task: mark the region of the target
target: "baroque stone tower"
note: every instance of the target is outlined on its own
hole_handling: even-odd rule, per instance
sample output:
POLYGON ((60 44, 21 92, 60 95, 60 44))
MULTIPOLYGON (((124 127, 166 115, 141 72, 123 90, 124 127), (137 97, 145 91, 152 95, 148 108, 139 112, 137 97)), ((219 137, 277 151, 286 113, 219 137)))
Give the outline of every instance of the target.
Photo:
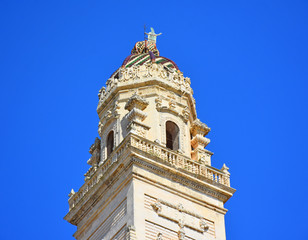
POLYGON ((220 170, 211 166, 211 152, 205 149, 210 140, 205 137, 211 129, 197 118, 195 104, 189 78, 185 77, 173 61, 160 55, 156 47, 156 36, 144 41, 136 43, 131 53, 124 61, 121 67, 113 73, 99 93, 99 100, 97 111, 100 119, 98 129, 100 138, 96 138, 89 151, 92 157, 86 162, 91 166, 85 175, 85 182, 78 192, 71 191, 69 195, 69 211, 65 218, 69 223, 78 226, 74 236, 77 240, 110 240, 135 239, 142 240, 209 239, 226 240, 224 216, 227 211, 223 204, 236 192, 230 185, 230 174, 225 164, 220 170))

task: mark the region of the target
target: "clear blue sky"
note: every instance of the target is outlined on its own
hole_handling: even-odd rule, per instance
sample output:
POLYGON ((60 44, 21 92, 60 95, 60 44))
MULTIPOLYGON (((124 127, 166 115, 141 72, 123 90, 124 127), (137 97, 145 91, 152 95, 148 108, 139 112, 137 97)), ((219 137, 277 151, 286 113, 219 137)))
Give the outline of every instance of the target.
POLYGON ((98 91, 130 52, 135 42, 143 39, 143 25, 153 26, 157 32, 162 32, 157 44, 162 56, 170 58, 176 62, 184 75, 190 77, 197 104, 198 117, 212 128, 208 149, 215 153, 212 160, 213 166, 220 168, 224 162, 230 167, 232 186, 238 190, 227 204, 226 227, 228 240, 308 239, 307 220, 307 145, 308 14, 308 1, 235 0, 173 1, 93 1, 70 0, 65 1, 0 0, 0 56, 1 144, 0 239, 63 240, 71 239, 76 228, 62 219, 68 210, 67 195, 71 188, 78 189, 83 183, 83 175, 87 170, 88 149, 97 135, 98 117, 96 113, 98 91))

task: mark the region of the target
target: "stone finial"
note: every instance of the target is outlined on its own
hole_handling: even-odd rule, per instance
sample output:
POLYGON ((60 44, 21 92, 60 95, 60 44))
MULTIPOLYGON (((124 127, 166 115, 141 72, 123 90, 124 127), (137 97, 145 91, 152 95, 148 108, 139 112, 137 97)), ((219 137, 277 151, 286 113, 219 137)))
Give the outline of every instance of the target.
POLYGON ((225 163, 224 163, 221 169, 221 171, 222 171, 227 174, 230 174, 228 170, 229 170, 229 166, 228 168, 225 163))
POLYGON ((68 195, 70 199, 75 193, 74 189, 71 189, 71 191, 68 195))
POLYGON ((129 99, 125 106, 125 109, 130 111, 131 110, 134 108, 135 108, 139 109, 143 111, 149 104, 149 102, 145 99, 136 93, 134 93, 129 99))

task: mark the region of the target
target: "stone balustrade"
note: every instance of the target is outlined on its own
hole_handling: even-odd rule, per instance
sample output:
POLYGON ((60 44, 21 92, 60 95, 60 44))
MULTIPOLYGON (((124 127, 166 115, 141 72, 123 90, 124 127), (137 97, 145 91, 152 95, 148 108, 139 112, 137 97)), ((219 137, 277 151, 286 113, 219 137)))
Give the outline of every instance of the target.
POLYGON ((79 190, 77 193, 72 194, 69 200, 69 205, 70 211, 100 180, 112 165, 119 160, 119 158, 127 154, 123 154, 124 151, 136 152, 135 148, 136 149, 143 152, 151 155, 158 158, 163 162, 165 162, 177 169, 185 171, 192 173, 196 175, 202 176, 217 183, 221 184, 225 186, 230 187, 230 173, 226 170, 219 170, 214 168, 210 166, 205 165, 189 158, 175 151, 169 149, 165 147, 139 136, 133 134, 129 134, 122 142, 112 153, 106 160, 102 162, 96 170, 79 190))
POLYGON ((173 166, 178 169, 183 169, 189 172, 199 175, 203 176, 216 182, 230 187, 230 175, 212 167, 199 163, 183 155, 169 149, 160 145, 154 143, 146 139, 135 136, 131 136, 131 145, 136 148, 144 152, 148 153, 157 157, 166 162, 167 162, 173 166))

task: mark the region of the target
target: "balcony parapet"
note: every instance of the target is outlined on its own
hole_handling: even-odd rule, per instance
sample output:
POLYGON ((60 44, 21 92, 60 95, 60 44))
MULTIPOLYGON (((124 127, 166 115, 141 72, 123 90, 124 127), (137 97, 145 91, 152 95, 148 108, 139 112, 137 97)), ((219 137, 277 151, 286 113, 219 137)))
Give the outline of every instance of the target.
POLYGON ((205 177, 207 179, 211 182, 222 188, 226 187, 230 187, 230 174, 225 164, 221 170, 215 168, 198 162, 187 157, 175 151, 169 149, 156 143, 131 133, 125 137, 125 138, 122 142, 111 154, 95 171, 91 170, 91 174, 88 175, 88 178, 78 192, 70 194, 69 203, 69 207, 70 211, 86 196, 88 192, 92 190, 114 164, 127 156, 131 154, 143 152, 146 155, 151 155, 155 158, 159 159, 161 163, 165 163, 170 166, 178 170, 197 176, 205 177))

